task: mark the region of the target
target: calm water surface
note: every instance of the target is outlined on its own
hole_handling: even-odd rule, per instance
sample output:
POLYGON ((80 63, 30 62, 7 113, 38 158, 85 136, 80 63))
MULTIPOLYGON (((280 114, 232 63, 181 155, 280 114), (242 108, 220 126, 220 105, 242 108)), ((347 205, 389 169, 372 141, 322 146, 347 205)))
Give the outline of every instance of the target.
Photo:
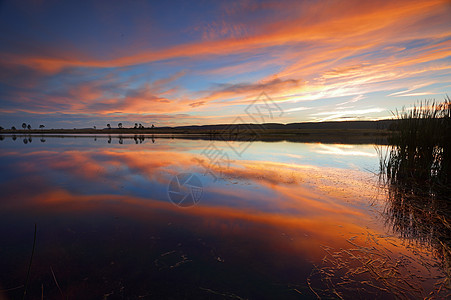
POLYGON ((379 159, 374 145, 353 145, 255 142, 251 144, 203 140, 110 138, 106 137, 61 138, 19 137, 15 140, 7 136, 0 143, 1 186, 0 207, 0 299, 18 299, 22 297, 33 246, 34 226, 37 225, 36 241, 27 290, 27 299, 89 299, 243 299, 388 298, 446 297, 446 289, 440 289, 440 284, 445 278, 439 262, 428 245, 412 239, 406 240, 391 231, 385 207, 385 192, 378 184, 379 159), (171 202, 168 195, 171 180, 180 173, 191 173, 200 180, 202 187, 196 197, 198 203, 191 207, 178 207, 171 202), (210 164, 213 153, 221 153, 230 161, 210 164))

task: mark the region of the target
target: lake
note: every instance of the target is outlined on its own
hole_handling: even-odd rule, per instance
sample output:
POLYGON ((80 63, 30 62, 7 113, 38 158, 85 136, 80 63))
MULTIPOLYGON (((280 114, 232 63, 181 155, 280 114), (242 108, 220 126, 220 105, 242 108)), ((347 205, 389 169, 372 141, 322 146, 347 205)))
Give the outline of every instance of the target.
POLYGON ((139 136, 56 137, 28 136, 3 136, 0 145, 1 184, 0 209, 0 299, 17 299, 23 297, 25 285, 29 299, 109 299, 276 299, 357 298, 374 299, 446 297, 448 290, 443 287, 446 277, 439 258, 427 240, 404 235, 394 228, 393 211, 387 207, 387 192, 379 180, 379 150, 384 151, 387 147, 362 144, 330 144, 320 143, 213 141, 209 140, 139 136), (31 257, 31 266, 27 283, 27 275, 31 257), (36 240, 33 249, 36 224, 36 240))

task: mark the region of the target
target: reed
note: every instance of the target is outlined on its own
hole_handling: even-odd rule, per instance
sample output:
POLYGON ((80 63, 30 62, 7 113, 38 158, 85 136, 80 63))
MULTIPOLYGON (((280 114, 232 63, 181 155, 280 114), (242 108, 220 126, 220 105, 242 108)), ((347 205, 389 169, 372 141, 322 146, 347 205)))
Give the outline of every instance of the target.
POLYGON ((389 145, 388 154, 384 156, 380 153, 380 165, 381 177, 387 188, 387 204, 385 210, 387 224, 403 238, 431 247, 442 260, 443 265, 448 277, 448 284, 451 277, 451 229, 450 208, 451 182, 450 178, 451 168, 451 101, 448 95, 441 104, 434 101, 423 101, 410 108, 404 108, 400 111, 394 112, 395 120, 391 129, 392 133, 389 138, 389 145))

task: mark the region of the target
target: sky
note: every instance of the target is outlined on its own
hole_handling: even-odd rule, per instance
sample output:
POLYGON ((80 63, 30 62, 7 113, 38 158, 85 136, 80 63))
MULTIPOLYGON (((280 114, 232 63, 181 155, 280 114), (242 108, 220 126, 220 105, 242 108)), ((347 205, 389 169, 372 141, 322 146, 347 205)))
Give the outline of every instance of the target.
POLYGON ((451 92, 451 2, 446 0, 408 1, 291 1, 70 1, 42 0, 24 1, 0 0, 0 127, 9 128, 27 122, 34 128, 42 124, 49 128, 101 128, 121 122, 127 127, 139 122, 146 126, 167 126, 245 122, 261 122, 249 117, 247 108, 263 98, 281 110, 268 121, 282 123, 345 120, 373 120, 391 117, 393 111, 426 99, 442 100, 451 92))

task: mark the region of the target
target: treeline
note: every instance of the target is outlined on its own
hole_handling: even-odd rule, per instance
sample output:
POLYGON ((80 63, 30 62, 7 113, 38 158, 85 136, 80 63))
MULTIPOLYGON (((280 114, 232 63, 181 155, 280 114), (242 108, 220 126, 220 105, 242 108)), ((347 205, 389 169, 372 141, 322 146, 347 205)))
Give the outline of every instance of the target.
MULTIPOLYGON (((25 130, 31 130, 32 128, 32 126, 31 125, 26 123, 22 123, 21 127, 25 130)), ((40 130, 45 128, 45 125, 39 125, 40 130)), ((12 130, 14 131, 18 129, 14 126, 12 126, 11 129, 12 130)), ((0 125, 0 130, 4 130, 6 129, 1 126, 0 125)))
MULTIPOLYGON (((130 129, 151 129, 156 127, 152 124, 150 127, 146 127, 144 126, 140 123, 134 123, 134 126, 132 127, 127 127, 130 129)), ((117 128, 118 129, 125 129, 127 128, 123 126, 123 123, 118 123, 117 128)), ((106 128, 108 129, 112 129, 111 125, 108 123, 106 128)), ((96 129, 97 129, 95 125, 93 128, 96 129)))

